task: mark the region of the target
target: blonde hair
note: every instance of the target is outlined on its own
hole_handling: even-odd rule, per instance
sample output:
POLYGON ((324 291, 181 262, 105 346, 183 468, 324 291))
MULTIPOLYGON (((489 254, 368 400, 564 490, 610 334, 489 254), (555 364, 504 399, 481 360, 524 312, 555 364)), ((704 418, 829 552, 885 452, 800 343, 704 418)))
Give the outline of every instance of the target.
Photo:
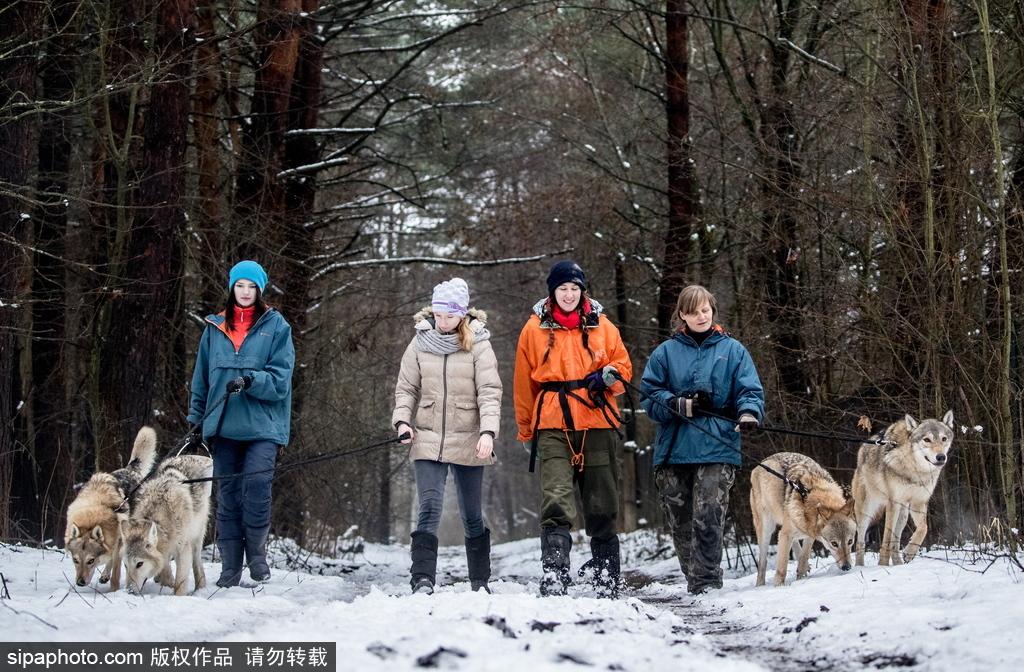
POLYGON ((713 316, 717 316, 717 302, 715 296, 707 289, 700 285, 688 285, 680 292, 671 322, 673 329, 681 329, 685 324, 680 314, 694 314, 703 303, 707 302, 713 310, 713 316))
POLYGON ((462 318, 457 331, 460 343, 463 350, 467 351, 471 351, 475 342, 475 335, 470 325, 470 317, 467 315, 462 318))

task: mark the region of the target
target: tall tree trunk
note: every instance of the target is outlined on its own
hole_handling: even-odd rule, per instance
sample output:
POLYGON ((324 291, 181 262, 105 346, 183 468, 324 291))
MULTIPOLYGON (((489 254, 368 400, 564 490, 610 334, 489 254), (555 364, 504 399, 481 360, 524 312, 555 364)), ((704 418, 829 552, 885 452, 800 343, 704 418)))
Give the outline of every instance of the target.
POLYGON ((19 364, 17 332, 29 322, 24 316, 28 296, 22 295, 21 275, 26 266, 25 250, 19 246, 28 240, 28 224, 22 214, 31 208, 23 198, 27 196, 37 117, 30 113, 30 107, 36 100, 36 47, 32 42, 38 38, 41 4, 33 0, 19 0, 7 5, 0 20, 0 89, 0 233, 3 237, 0 241, 0 539, 13 535, 12 522, 26 515, 38 522, 38 513, 25 486, 31 482, 25 453, 19 446, 16 428, 19 423, 20 392, 17 375, 19 364))
POLYGON ((156 9, 155 64, 156 80, 152 85, 146 118, 136 206, 129 237, 125 273, 131 284, 111 307, 111 328, 101 353, 101 368, 104 389, 103 408, 124 458, 139 427, 149 422, 158 385, 158 361, 167 354, 176 321, 181 273, 180 237, 184 231, 182 200, 184 189, 186 138, 188 122, 191 63, 185 52, 191 46, 194 17, 194 0, 159 0, 156 9))
MULTIPOLYGON (((279 282, 286 292, 282 298, 282 310, 292 326, 295 339, 297 362, 305 362, 304 335, 307 327, 307 310, 310 298, 310 272, 308 263, 314 252, 314 231, 307 225, 313 214, 317 190, 316 173, 299 173, 280 180, 284 195, 285 213, 279 229, 284 238, 278 248, 283 252, 277 263, 279 282)), ((293 79, 288 112, 288 130, 313 129, 317 127, 322 87, 323 42, 317 32, 313 17, 317 15, 319 0, 302 0, 302 11, 305 17, 299 24, 301 30, 297 62, 293 79)), ((288 487, 290 476, 285 475, 279 490, 277 519, 282 534, 300 539, 304 538, 305 526, 297 516, 308 508, 296 506, 296 489, 288 487)), ((283 170, 292 170, 318 162, 320 153, 319 143, 312 134, 298 134, 284 137, 283 170)), ((304 368, 300 366, 293 372, 293 417, 300 418, 302 413, 304 368)), ((301 422, 296 422, 293 442, 300 443, 301 422)), ((384 506, 390 509, 390 497, 385 497, 384 506)), ((390 464, 383 467, 390 471, 390 464)))
POLYGON ((221 76, 222 60, 215 22, 218 0, 197 0, 197 35, 202 41, 196 50, 196 82, 193 100, 193 130, 197 161, 197 206, 193 224, 201 242, 197 255, 200 283, 199 293, 203 311, 216 311, 224 300, 225 292, 223 273, 225 262, 223 250, 224 229, 221 213, 221 206, 224 178, 218 139, 219 122, 218 110, 221 93, 221 76))
MULTIPOLYGON (((60 518, 71 497, 77 463, 71 449, 71 419, 64 354, 66 341, 67 286, 63 261, 66 251, 69 176, 71 156, 72 110, 60 109, 42 116, 38 162, 39 170, 38 189, 41 202, 35 222, 35 246, 33 283, 32 375, 32 429, 30 439, 35 462, 34 485, 41 508, 40 532, 43 538, 60 538, 60 518)), ((47 53, 41 63, 40 82, 42 99, 60 101, 72 100, 75 86, 75 40, 78 36, 76 15, 80 7, 80 0, 57 0, 46 15, 47 53)))
POLYGON ((88 263, 104 272, 94 286, 86 288, 85 295, 91 297, 85 311, 91 316, 89 341, 88 392, 93 437, 95 469, 108 470, 121 465, 120 442, 124 420, 110 414, 111 407, 120 405, 110 400, 110 395, 120 395, 119 389, 107 387, 114 372, 106 365, 118 355, 112 342, 112 302, 126 290, 131 291, 131 279, 124 274, 124 261, 131 222, 132 188, 138 151, 137 135, 142 124, 139 110, 143 89, 142 69, 146 59, 143 30, 146 5, 132 0, 106 0, 96 5, 99 12, 100 44, 99 72, 95 87, 104 91, 97 101, 93 120, 92 183, 88 263))
MULTIPOLYGON (((799 281, 800 255, 800 236, 797 212, 800 204, 797 130, 794 123, 794 110, 788 82, 791 69, 791 51, 780 43, 771 45, 770 98, 762 129, 768 178, 762 189, 766 208, 764 226, 768 251, 771 255, 763 265, 768 319, 771 324, 781 386, 790 395, 804 397, 808 395, 808 378, 801 360, 804 356, 803 296, 799 281)), ((801 0, 789 0, 785 8, 778 2, 778 33, 781 39, 792 40, 800 20, 801 0)))
MULTIPOLYGON (((637 481, 638 459, 636 440, 637 439, 635 409, 630 409, 624 425, 626 442, 619 486, 620 498, 619 530, 625 533, 637 529, 639 516, 638 511, 641 501, 639 486, 637 481)), ((629 330, 628 307, 628 294, 624 262, 617 254, 614 268, 616 303, 616 320, 625 343, 633 343, 629 330)))
POLYGON ((686 283, 686 276, 691 248, 691 238, 698 209, 698 193, 694 166, 691 156, 688 79, 689 39, 685 0, 666 0, 666 47, 665 51, 666 109, 668 132, 667 148, 669 216, 664 242, 664 254, 658 300, 657 317, 660 332, 665 336, 669 333, 672 315, 679 293, 686 283))
MULTIPOLYGON (((262 249, 279 249, 274 244, 280 237, 277 226, 282 223, 285 195, 277 175, 281 171, 285 132, 288 126, 291 97, 302 35, 300 20, 301 0, 260 0, 255 34, 259 60, 248 123, 244 126, 243 153, 237 172, 235 195, 235 225, 249 243, 243 247, 242 256, 256 256, 255 251, 262 249)), ((275 263, 267 263, 271 278, 277 277, 275 263)))

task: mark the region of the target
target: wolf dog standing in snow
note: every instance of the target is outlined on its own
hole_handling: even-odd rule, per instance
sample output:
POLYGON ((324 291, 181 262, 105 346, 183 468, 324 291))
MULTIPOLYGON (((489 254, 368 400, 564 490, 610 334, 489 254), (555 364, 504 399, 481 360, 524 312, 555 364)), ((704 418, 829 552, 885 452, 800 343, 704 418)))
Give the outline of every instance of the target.
POLYGON ((152 427, 144 426, 139 431, 134 442, 129 464, 111 473, 95 472, 68 508, 64 547, 74 562, 78 587, 90 584, 95 568, 102 564, 106 566, 100 576, 100 583, 110 582, 110 591, 116 591, 120 588, 121 565, 121 543, 119 517, 126 517, 128 510, 126 498, 150 472, 155 461, 156 435, 152 427))
POLYGON ((206 581, 201 555, 209 514, 212 482, 185 484, 184 480, 209 477, 213 471, 213 460, 207 456, 187 455, 167 459, 160 464, 154 474, 139 487, 128 522, 122 524, 128 590, 134 593, 140 593, 148 580, 156 576, 159 583, 174 587, 175 595, 186 595, 189 571, 193 570, 196 589, 205 587, 206 581), (171 559, 175 560, 175 573, 172 580, 169 565, 171 559))
POLYGON ((867 528, 884 513, 884 528, 879 557, 879 565, 901 564, 905 561, 899 550, 901 536, 909 517, 913 518, 915 529, 904 551, 908 562, 914 558, 927 533, 927 512, 928 504, 953 442, 953 413, 950 409, 940 420, 928 419, 919 423, 909 415, 889 426, 883 435, 887 445, 863 444, 859 450, 853 485, 858 530, 856 552, 856 565, 864 565, 864 547, 867 528))
POLYGON ((777 525, 781 525, 778 537, 778 552, 774 585, 779 586, 785 583, 790 549, 794 542, 799 542, 800 548, 796 579, 804 578, 809 572, 809 556, 815 540, 819 540, 832 555, 841 569, 846 572, 851 566, 851 553, 855 537, 854 503, 827 471, 811 458, 797 453, 779 452, 764 460, 761 464, 785 476, 789 481, 803 487, 802 493, 767 470, 755 468, 751 474, 750 504, 760 551, 756 586, 764 585, 769 541, 777 525))

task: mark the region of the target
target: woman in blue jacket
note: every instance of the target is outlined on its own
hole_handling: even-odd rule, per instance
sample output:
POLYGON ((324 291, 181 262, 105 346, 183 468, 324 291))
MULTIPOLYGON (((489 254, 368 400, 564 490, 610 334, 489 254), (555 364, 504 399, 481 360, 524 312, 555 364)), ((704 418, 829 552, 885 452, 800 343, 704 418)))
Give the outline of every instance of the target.
POLYGON ((240 584, 244 556, 252 579, 263 583, 271 578, 266 556, 266 544, 269 530, 273 471, 279 448, 288 444, 290 429, 291 381, 295 358, 290 326, 278 311, 266 305, 262 297, 269 276, 256 261, 241 261, 230 270, 225 311, 207 317, 193 373, 189 422, 194 426, 228 392, 232 392, 219 409, 214 409, 200 427, 195 427, 212 447, 215 476, 237 473, 264 472, 250 476, 219 481, 217 504, 217 541, 222 557, 222 572, 216 583, 222 588, 240 584))
POLYGON ((674 314, 675 334, 653 351, 642 377, 643 408, 659 426, 655 449, 655 480, 663 510, 670 525, 679 562, 690 592, 696 594, 722 586, 721 561, 724 523, 736 467, 741 465, 739 430, 756 429, 764 415, 764 393, 759 377, 747 349, 714 321, 717 303, 714 296, 703 286, 691 285, 681 291, 674 314), (707 414, 739 419, 725 421, 707 414))

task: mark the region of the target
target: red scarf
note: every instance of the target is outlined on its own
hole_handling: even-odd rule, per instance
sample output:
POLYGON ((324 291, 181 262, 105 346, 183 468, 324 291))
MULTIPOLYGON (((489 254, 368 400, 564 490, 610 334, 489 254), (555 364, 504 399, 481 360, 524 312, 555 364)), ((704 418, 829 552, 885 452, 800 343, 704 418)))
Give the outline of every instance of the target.
MULTIPOLYGON (((580 312, 575 310, 569 313, 564 312, 555 300, 551 300, 552 313, 552 317, 558 324, 567 329, 572 330, 580 327, 581 319, 580 312)), ((585 314, 590 312, 590 304, 588 300, 583 305, 585 314)))
POLYGON ((242 344, 247 334, 253 323, 255 312, 255 305, 247 307, 236 306, 234 308, 234 327, 228 330, 230 338, 236 351, 239 351, 242 344))

